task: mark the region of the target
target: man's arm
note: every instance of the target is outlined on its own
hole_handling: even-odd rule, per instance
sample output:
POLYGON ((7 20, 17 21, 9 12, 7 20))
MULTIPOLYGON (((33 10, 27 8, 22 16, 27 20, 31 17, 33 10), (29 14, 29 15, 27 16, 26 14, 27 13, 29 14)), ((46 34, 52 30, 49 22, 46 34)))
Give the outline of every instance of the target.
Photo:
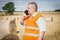
POLYGON ((40 17, 36 22, 38 26, 39 30, 39 36, 38 40, 43 40, 44 39, 44 35, 46 31, 46 27, 44 18, 42 17, 40 17))
POLYGON ((27 16, 24 12, 21 20, 20 19, 20 24, 22 24, 23 25, 25 20, 27 17, 27 16))
POLYGON ((26 19, 31 15, 28 14, 28 10, 25 10, 23 14, 23 16, 21 20, 20 21, 20 22, 23 26, 25 19, 26 19))
POLYGON ((24 17, 22 17, 21 21, 20 19, 20 24, 23 25, 24 23, 24 17))
POLYGON ((39 39, 40 40, 44 40, 44 36, 45 32, 40 32, 39 39))

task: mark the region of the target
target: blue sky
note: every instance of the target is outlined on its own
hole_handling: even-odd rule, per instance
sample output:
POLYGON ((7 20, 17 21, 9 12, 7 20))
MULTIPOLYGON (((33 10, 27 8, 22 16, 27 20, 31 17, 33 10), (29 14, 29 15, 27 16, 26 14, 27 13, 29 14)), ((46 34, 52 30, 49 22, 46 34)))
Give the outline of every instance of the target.
POLYGON ((36 2, 38 6, 38 11, 54 11, 56 9, 60 9, 60 0, 0 0, 0 11, 3 11, 2 8, 3 7, 5 3, 10 2, 14 2, 16 10, 15 8, 15 11, 23 11, 27 9, 27 6, 29 2, 36 2))

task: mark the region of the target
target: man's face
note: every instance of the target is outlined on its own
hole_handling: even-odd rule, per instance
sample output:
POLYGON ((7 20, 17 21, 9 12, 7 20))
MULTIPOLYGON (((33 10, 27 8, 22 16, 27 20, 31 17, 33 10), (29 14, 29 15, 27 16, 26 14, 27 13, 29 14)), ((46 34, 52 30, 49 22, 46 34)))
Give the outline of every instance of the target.
POLYGON ((29 4, 28 7, 28 12, 31 16, 36 10, 36 8, 35 4, 29 4))

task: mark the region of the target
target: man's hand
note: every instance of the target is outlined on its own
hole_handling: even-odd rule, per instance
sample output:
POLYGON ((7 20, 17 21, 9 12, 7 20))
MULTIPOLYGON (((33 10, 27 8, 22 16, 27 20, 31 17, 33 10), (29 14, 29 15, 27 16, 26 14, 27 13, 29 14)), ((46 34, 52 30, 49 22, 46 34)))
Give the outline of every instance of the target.
POLYGON ((46 32, 40 32, 39 36, 39 40, 44 40, 44 33, 46 32))
POLYGON ((20 22, 23 26, 25 20, 30 16, 28 14, 27 16, 24 12, 22 18, 20 21, 20 22))

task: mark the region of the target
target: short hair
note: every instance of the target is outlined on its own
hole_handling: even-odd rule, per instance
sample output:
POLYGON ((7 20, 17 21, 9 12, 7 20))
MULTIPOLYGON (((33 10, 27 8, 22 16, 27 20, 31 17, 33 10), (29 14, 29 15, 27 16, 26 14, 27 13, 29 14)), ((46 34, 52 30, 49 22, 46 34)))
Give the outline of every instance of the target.
POLYGON ((37 3, 35 2, 31 2, 27 5, 34 4, 36 7, 36 12, 37 10, 37 3))

